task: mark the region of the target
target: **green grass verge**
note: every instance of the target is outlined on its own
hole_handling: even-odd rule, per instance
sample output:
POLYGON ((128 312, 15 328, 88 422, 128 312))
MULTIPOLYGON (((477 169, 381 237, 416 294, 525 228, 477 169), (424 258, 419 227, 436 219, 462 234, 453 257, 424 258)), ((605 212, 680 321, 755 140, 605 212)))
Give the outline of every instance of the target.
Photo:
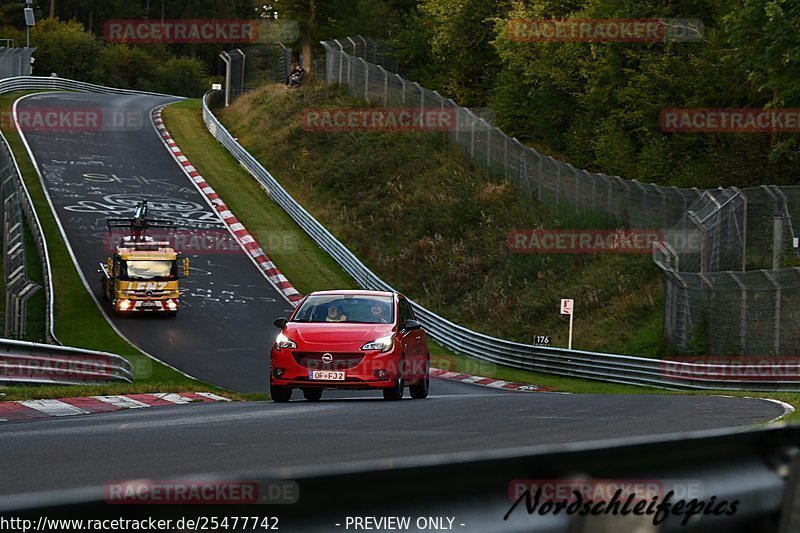
MULTIPOLYGON (((200 100, 189 100, 168 106, 163 113, 165 124, 182 151, 253 235, 278 266, 301 292, 355 286, 353 280, 322 250, 304 233, 278 205, 273 202, 250 174, 209 134, 202 121, 200 100), (277 239, 270 239, 276 232, 281 236, 277 239)), ((434 343, 430 343, 432 362, 436 367, 517 382, 553 387, 559 391, 590 394, 720 394, 733 396, 774 398, 795 405, 800 404, 800 394, 714 391, 690 392, 674 392, 656 388, 609 383, 516 369, 479 361, 454 353, 434 343)), ((654 338, 660 338, 660 318, 656 313, 642 323, 642 344, 651 345, 654 338)), ((800 421, 800 413, 795 413, 784 419, 793 422, 800 421)), ((636 337, 628 342, 637 342, 636 337)))
MULTIPOLYGON (((52 272, 54 291, 54 317, 56 338, 64 345, 114 353, 122 356, 131 362, 135 380, 132 385, 111 385, 107 390, 123 390, 128 392, 151 391, 157 389, 162 392, 182 390, 222 392, 219 388, 188 378, 165 365, 155 361, 143 354, 118 335, 104 317, 87 291, 69 254, 45 195, 36 170, 19 135, 15 130, 6 128, 5 135, 16 158, 47 241, 52 272)), ((6 399, 14 399, 32 394, 42 398, 49 394, 61 396, 78 396, 95 394, 96 387, 71 386, 50 388, 11 387, 2 389, 6 399)), ((21 92, 0 96, 0 111, 8 116, 16 99, 27 93, 21 92)), ((28 256, 33 273, 39 260, 28 256)), ((34 311, 41 314, 43 309, 36 304, 34 311)))

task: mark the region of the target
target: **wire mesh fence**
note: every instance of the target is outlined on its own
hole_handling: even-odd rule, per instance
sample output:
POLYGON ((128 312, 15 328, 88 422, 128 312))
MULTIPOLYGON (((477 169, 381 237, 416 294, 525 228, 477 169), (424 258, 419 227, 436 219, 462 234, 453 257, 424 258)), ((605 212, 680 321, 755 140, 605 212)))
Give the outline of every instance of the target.
POLYGON ((220 57, 225 64, 226 71, 225 92, 225 106, 229 105, 235 99, 245 93, 256 89, 268 83, 287 83, 292 66, 292 51, 279 42, 254 45, 221 52, 220 57))
POLYGON ((353 95, 362 98, 368 107, 401 107, 416 110, 422 115, 429 111, 443 111, 453 119, 447 130, 450 139, 468 155, 513 182, 521 193, 543 205, 566 205, 572 210, 604 215, 609 226, 662 231, 663 240, 654 247, 653 259, 665 272, 665 336, 679 350, 698 350, 701 343, 713 353, 771 353, 779 348, 785 353, 800 354, 800 330, 791 301, 800 301, 796 221, 800 219, 800 187, 766 186, 742 189, 733 187, 709 190, 664 186, 581 170, 543 154, 510 137, 471 110, 404 78, 385 66, 386 58, 376 42, 359 36, 322 42, 325 52, 325 83, 345 85, 353 95))
POLYGON ((0 79, 22 76, 27 76, 31 74, 32 58, 35 48, 26 48, 0 47, 0 79))

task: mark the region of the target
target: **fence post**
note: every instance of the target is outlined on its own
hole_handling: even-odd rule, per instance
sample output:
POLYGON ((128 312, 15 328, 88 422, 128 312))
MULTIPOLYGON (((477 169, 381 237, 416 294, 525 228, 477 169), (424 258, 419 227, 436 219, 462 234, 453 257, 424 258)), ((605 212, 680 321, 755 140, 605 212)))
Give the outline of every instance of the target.
POLYGON ((491 162, 491 127, 486 121, 482 119, 483 123, 487 125, 486 151, 486 166, 490 168, 491 162))
POLYGON ((474 116, 471 111, 467 110, 470 117, 471 129, 470 136, 471 134, 470 147, 470 156, 474 158, 475 150, 475 125, 476 121, 474 116))
POLYGON ((700 269, 701 273, 707 273, 708 253, 708 239, 707 230, 692 209, 687 212, 687 217, 692 223, 696 225, 701 234, 700 269))
POLYGON ((537 174, 537 198, 539 203, 542 204, 542 186, 543 156, 537 152, 538 163, 537 174))
POLYGON ((339 63, 337 83, 341 85, 342 83, 342 76, 344 57, 345 54, 343 45, 337 38, 335 41, 337 45, 338 45, 340 49, 339 54, 339 63))
POLYGON ((741 355, 746 355, 747 329, 747 292, 745 284, 741 281, 735 272, 729 271, 728 274, 736 283, 739 286, 741 295, 740 300, 740 329, 739 336, 741 351, 741 355))
POLYGON ((388 101, 388 73, 382 66, 378 65, 378 69, 384 74, 384 79, 383 102, 383 106, 387 108, 389 104, 388 101))
POLYGON ((360 61, 363 67, 364 75, 364 92, 363 99, 368 103, 369 97, 369 68, 367 63, 365 59, 359 58, 360 61))
MULTIPOLYGON (((504 149, 504 156, 503 163, 504 171, 504 175, 507 179, 509 175, 508 166, 508 147, 509 141, 508 137, 505 137, 503 145, 504 149)), ((517 139, 513 137, 513 141, 517 141, 517 139)))
POLYGON ((557 205, 559 201, 560 195, 560 184, 561 166, 553 158, 548 156, 548 158, 552 164, 556 167, 556 179, 555 204, 557 205))
POLYGON ((763 270, 764 275, 769 279, 775 289, 774 308, 774 355, 779 356, 780 352, 781 322, 781 286, 774 277, 773 273, 767 270, 763 270))

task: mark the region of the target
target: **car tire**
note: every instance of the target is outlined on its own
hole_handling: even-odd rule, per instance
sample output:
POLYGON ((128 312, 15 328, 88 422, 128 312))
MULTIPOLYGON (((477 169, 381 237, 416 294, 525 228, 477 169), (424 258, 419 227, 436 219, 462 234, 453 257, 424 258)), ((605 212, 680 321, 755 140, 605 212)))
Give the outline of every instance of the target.
POLYGON ((410 386, 409 389, 410 395, 412 399, 426 399, 429 393, 430 377, 430 363, 429 359, 426 361, 425 376, 415 384, 410 386))
POLYGON ((290 388, 270 385, 270 393, 273 402, 280 403, 286 403, 290 401, 292 394, 292 389, 290 388))
POLYGON ((304 398, 308 401, 319 401, 323 394, 323 389, 319 388, 309 388, 307 389, 302 389, 303 394, 304 398))
POLYGON ((393 387, 383 389, 383 396, 385 400, 392 401, 400 401, 403 397, 405 387, 404 370, 404 360, 401 360, 399 367, 398 378, 396 379, 393 387))

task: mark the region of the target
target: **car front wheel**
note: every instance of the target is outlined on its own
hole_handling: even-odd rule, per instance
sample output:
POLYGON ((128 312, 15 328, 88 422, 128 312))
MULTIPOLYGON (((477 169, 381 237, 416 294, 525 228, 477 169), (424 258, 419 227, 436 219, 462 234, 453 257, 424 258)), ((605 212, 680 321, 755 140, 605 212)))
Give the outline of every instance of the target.
POLYGON ((404 372, 404 364, 402 360, 399 366, 398 376, 393 387, 383 389, 383 396, 385 400, 393 401, 397 401, 402 399, 405 387, 404 372))
POLYGON ((412 399, 423 399, 428 397, 429 391, 429 375, 430 363, 429 360, 426 364, 425 375, 415 384, 410 386, 409 390, 412 399))
POLYGON ((292 389, 285 387, 274 386, 270 383, 270 394, 272 398, 273 402, 280 403, 285 403, 290 401, 292 394, 292 389))

